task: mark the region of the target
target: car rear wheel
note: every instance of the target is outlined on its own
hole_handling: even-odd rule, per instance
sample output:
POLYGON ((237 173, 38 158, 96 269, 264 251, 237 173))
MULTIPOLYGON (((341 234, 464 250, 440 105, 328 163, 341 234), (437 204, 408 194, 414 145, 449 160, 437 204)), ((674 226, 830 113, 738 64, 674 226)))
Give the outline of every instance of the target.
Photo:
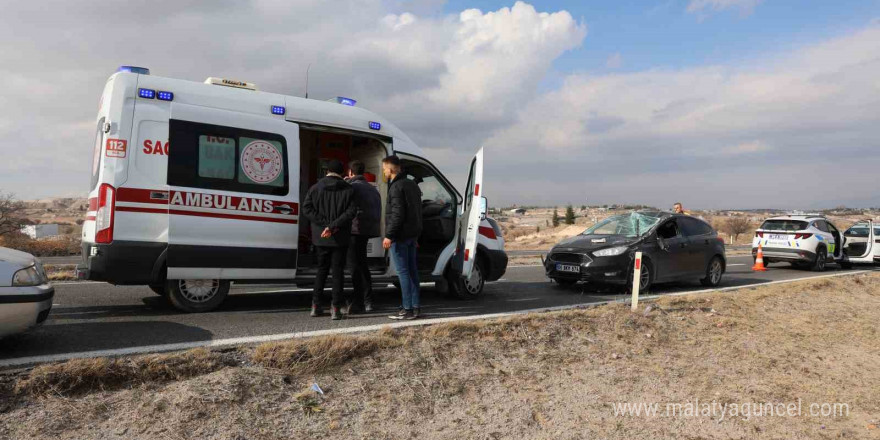
POLYGON ((187 280, 167 280, 166 285, 168 293, 168 299, 174 307, 184 312, 193 313, 206 312, 217 308, 225 299, 228 294, 230 287, 230 282, 226 280, 210 279, 202 279, 196 280, 191 279, 187 280))
POLYGON ((827 251, 823 248, 819 248, 816 253, 816 257, 812 265, 812 270, 818 272, 824 271, 827 263, 827 251))
POLYGON ((701 279, 700 281, 704 286, 715 287, 720 284, 724 271, 722 259, 716 256, 711 260, 707 266, 705 278, 701 279))

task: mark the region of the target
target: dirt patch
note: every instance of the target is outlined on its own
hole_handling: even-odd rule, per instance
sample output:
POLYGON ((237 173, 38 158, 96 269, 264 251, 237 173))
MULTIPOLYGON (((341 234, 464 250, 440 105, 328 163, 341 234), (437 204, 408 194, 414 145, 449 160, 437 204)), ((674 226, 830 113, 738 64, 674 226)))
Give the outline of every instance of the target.
POLYGON ((59 383, 47 374, 54 367, 46 366, 16 380, 20 393, 0 409, 0 438, 275 439, 300 438, 380 439, 384 438, 469 439, 538 438, 542 439, 725 438, 879 438, 880 394, 880 275, 860 275, 688 297, 669 297, 644 305, 634 314, 623 303, 581 310, 385 331, 356 336, 273 343, 239 350, 240 364, 222 364, 175 378, 166 373, 139 375, 132 368, 105 386, 84 378, 81 387, 55 385, 70 392, 46 393, 41 383, 59 383), (731 415, 722 418, 698 414, 661 415, 665 405, 694 403, 724 405, 752 403, 801 404, 799 416, 731 415), (661 416, 615 415, 622 403, 660 404, 661 416), (823 417, 810 415, 810 404, 847 404, 847 414, 823 417))

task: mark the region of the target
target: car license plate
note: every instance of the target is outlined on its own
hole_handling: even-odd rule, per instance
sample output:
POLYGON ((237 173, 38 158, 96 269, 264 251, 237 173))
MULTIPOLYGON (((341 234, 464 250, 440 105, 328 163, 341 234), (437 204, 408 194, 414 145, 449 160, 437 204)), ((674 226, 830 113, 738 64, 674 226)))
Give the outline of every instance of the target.
POLYGON ((769 240, 778 241, 788 241, 788 235, 784 234, 769 234, 768 237, 769 240))
POLYGON ((556 264, 556 270, 562 272, 580 273, 580 267, 576 265, 558 264, 556 264))

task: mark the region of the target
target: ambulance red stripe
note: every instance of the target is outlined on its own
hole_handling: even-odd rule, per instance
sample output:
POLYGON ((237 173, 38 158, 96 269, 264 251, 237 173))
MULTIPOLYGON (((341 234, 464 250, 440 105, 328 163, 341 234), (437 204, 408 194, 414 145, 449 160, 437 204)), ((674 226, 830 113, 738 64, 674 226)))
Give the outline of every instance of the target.
POLYGON ((258 221, 290 224, 296 224, 299 222, 295 219, 288 219, 250 216, 242 215, 189 211, 173 209, 151 208, 117 206, 115 211, 122 212, 151 213, 156 214, 162 214, 183 215, 203 217, 229 219, 253 221, 258 221))
MULTIPOLYGON (((202 193, 179 191, 171 191, 135 188, 127 188, 123 187, 118 189, 116 200, 118 202, 143 203, 162 205, 169 205, 169 202, 174 199, 175 194, 180 194, 185 201, 188 194, 198 195, 200 201, 202 196, 206 193, 202 193)), ((245 200, 247 206, 262 206, 264 202, 272 202, 274 206, 270 213, 292 215, 298 215, 299 205, 295 203, 283 201, 235 196, 231 196, 206 194, 212 198, 223 198, 225 204, 229 204, 232 206, 239 206, 242 200, 245 200), (282 204, 290 207, 291 211, 286 213, 281 210, 282 204)), ((219 209, 225 209, 231 212, 249 212, 225 207, 219 209)), ((172 204, 172 206, 180 206, 184 208, 192 205, 184 205, 172 204)), ((97 206, 97 199, 95 199, 95 210, 97 206)))
POLYGON ((479 229, 479 233, 484 236, 485 236, 490 239, 494 239, 498 238, 493 228, 489 227, 480 226, 479 229))

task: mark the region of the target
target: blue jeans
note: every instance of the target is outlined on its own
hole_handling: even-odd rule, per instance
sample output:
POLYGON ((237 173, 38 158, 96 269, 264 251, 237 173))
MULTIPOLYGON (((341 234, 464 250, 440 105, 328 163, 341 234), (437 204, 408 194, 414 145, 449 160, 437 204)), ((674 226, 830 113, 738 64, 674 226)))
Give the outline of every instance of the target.
POLYGON ((391 257, 399 278, 402 292, 402 307, 407 310, 420 307, 419 291, 420 287, 418 273, 416 239, 407 239, 409 240, 394 241, 391 246, 391 257))

